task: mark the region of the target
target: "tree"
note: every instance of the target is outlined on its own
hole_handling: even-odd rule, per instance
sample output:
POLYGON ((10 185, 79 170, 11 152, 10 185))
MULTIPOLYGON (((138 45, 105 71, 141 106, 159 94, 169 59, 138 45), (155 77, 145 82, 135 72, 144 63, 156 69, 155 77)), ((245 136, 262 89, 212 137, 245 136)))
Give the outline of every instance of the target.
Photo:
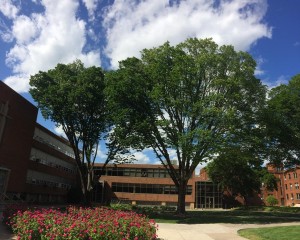
POLYGON ((33 98, 38 104, 44 118, 54 121, 57 125, 62 127, 67 137, 74 152, 75 157, 81 182, 84 203, 89 203, 90 199, 90 194, 93 187, 94 179, 93 168, 97 153, 98 146, 100 139, 107 138, 109 139, 108 147, 109 149, 105 165, 112 160, 115 155, 120 149, 119 145, 108 135, 109 130, 112 125, 108 117, 107 102, 104 92, 105 86, 104 74, 101 68, 97 67, 91 67, 85 68, 81 61, 77 60, 69 65, 59 64, 54 68, 46 72, 41 71, 30 78, 30 92, 33 98))
POLYGON ((277 165, 281 165, 283 162, 286 167, 296 164, 299 164, 300 144, 300 74, 292 78, 287 85, 281 85, 272 89, 269 94, 269 98, 265 112, 264 117, 267 140, 267 153, 271 162, 277 165))
POLYGON ((269 206, 273 206, 278 204, 278 199, 273 196, 274 195, 270 195, 266 198, 266 202, 269 206))
POLYGON ((152 148, 157 157, 168 171, 178 190, 178 198, 177 211, 180 215, 185 213, 185 196, 187 183, 198 164, 205 161, 212 156, 220 151, 226 143, 233 140, 239 128, 241 132, 246 123, 255 126, 254 115, 265 96, 265 89, 261 82, 254 77, 255 62, 250 55, 244 52, 236 52, 232 46, 219 46, 210 39, 189 39, 175 46, 171 46, 168 42, 156 48, 142 50, 141 59, 135 58, 129 58, 119 63, 119 69, 110 73, 108 82, 109 102, 115 113, 114 118, 116 125, 116 133, 129 132, 128 138, 123 142, 137 149, 152 148), (171 159, 177 158, 178 167, 173 166, 171 159))
POLYGON ((266 168, 261 166, 261 161, 255 160, 255 153, 251 152, 242 152, 240 148, 232 148, 225 150, 216 157, 213 161, 209 162, 206 168, 209 175, 212 181, 218 183, 223 191, 229 191, 233 197, 240 195, 246 200, 248 196, 251 196, 256 193, 260 191, 262 184, 270 191, 277 190, 277 178, 272 174, 268 172, 266 168))

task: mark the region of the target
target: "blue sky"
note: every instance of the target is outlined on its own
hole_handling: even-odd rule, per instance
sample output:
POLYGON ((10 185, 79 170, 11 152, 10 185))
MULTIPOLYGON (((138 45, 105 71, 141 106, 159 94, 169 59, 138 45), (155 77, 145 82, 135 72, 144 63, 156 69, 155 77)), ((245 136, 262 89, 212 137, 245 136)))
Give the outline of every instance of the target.
MULTIPOLYGON (((45 71, 52 68, 58 63, 69 63, 79 58, 88 66, 94 65, 101 66, 106 69, 114 69, 118 67, 118 61, 131 56, 139 56, 140 50, 157 46, 167 41, 176 44, 191 36, 200 38, 211 37, 219 44, 231 44, 238 50, 249 51, 258 63, 256 76, 270 88, 289 81, 292 76, 300 73, 300 1, 296 0, 190 0, 183 1, 172 0, 81 0, 0 0, 0 79, 30 101, 35 104, 28 93, 28 86, 29 77, 41 70, 45 71)), ((47 122, 39 115, 38 122, 52 130, 58 132, 53 123, 47 122)), ((142 163, 151 161, 147 149, 146 153, 138 153, 137 157, 142 163)))

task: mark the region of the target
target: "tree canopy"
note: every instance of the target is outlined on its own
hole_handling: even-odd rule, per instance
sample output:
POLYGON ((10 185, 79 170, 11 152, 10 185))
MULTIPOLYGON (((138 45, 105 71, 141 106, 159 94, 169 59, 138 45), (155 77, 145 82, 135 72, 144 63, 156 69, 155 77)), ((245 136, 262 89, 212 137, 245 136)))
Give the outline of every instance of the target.
POLYGON ((267 155, 272 163, 281 165, 282 163, 287 167, 295 164, 299 164, 300 144, 300 74, 295 76, 285 85, 283 84, 274 88, 270 92, 267 107, 264 116, 267 140, 267 155))
POLYGON ((113 117, 116 124, 116 134, 128 132, 128 136, 123 143, 137 149, 152 148, 158 158, 168 171, 178 190, 178 213, 185 213, 185 195, 187 182, 198 164, 207 160, 223 149, 229 143, 238 145, 242 135, 250 134, 249 130, 256 128, 256 115, 265 98, 265 88, 257 78, 253 77, 256 63, 248 53, 235 51, 232 46, 219 46, 210 39, 198 39, 192 38, 172 47, 168 42, 156 48, 146 49, 141 52, 141 58, 128 58, 120 63, 119 69, 108 74, 108 87, 109 103, 115 113, 113 117), (173 165, 172 159, 177 159, 178 166, 173 165))
POLYGON ((256 159, 255 153, 251 152, 244 152, 239 148, 231 148, 223 151, 212 161, 208 163, 206 169, 209 176, 212 181, 218 183, 223 191, 229 191, 233 197, 240 195, 246 200, 248 196, 252 196, 255 194, 260 192, 261 187, 263 182, 266 189, 270 191, 277 190, 277 178, 273 174, 269 173, 265 167, 262 167, 262 163, 256 159))
MULTIPOLYGON (((58 64, 55 68, 45 72, 41 71, 30 78, 30 92, 33 98, 37 103, 45 119, 50 119, 63 129, 70 143, 75 155, 75 159, 78 167, 81 181, 81 186, 84 197, 84 201, 88 202, 88 193, 92 190, 94 178, 93 173, 93 168, 98 148, 99 140, 106 136, 109 130, 111 124, 108 118, 107 101, 104 93, 105 85, 104 74, 101 68, 97 67, 91 67, 85 68, 81 61, 77 60, 70 64, 58 64)), ((111 143, 111 150, 108 155, 107 162, 111 160, 116 146, 111 143)))

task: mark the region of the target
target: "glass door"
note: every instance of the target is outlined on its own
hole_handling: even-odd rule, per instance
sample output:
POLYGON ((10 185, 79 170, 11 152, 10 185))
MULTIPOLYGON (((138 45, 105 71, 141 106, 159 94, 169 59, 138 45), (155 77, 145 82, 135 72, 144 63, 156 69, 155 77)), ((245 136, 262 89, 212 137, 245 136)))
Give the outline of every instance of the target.
POLYGON ((214 208, 214 197, 206 197, 205 201, 206 199, 205 204, 205 208, 214 208))

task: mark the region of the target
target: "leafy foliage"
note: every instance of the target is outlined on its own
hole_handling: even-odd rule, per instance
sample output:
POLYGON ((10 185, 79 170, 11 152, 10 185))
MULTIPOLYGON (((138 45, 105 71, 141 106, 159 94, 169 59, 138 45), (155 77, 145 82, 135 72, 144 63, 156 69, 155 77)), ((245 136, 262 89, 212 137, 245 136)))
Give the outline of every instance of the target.
POLYGON ((274 195, 269 195, 266 199, 266 203, 270 206, 274 206, 278 204, 278 199, 273 196, 274 195))
POLYGON ((210 39, 189 39, 175 46, 171 46, 168 42, 156 48, 143 50, 141 59, 129 58, 121 62, 119 69, 107 75, 109 79, 108 93, 110 106, 114 111, 114 120, 116 124, 116 134, 129 133, 123 144, 138 149, 149 147, 153 149, 157 157, 166 168, 178 189, 178 212, 185 213, 185 191, 187 182, 198 164, 205 161, 220 151, 228 142, 232 143, 242 138, 237 136, 249 135, 249 129, 253 129, 256 123, 255 115, 265 98, 265 89, 261 82, 254 77, 255 62, 250 55, 244 52, 236 52, 232 46, 219 46, 210 39), (178 168, 174 167, 171 161, 175 157, 178 161, 178 168))
POLYGON ((300 75, 295 75, 287 85, 281 85, 271 90, 269 96, 268 104, 264 116, 266 130, 266 134, 268 141, 268 151, 267 153, 271 162, 280 165, 284 163, 286 167, 299 163, 300 143, 300 97, 299 93, 300 89, 300 75))
POLYGON ((105 85, 104 73, 100 67, 91 67, 85 68, 82 62, 78 60, 68 65, 62 64, 58 64, 55 68, 45 72, 41 71, 30 78, 30 92, 33 98, 38 104, 44 118, 54 121, 57 125, 62 127, 70 143, 75 155, 75 159, 77 164, 81 181, 81 187, 85 203, 89 201, 89 194, 93 187, 94 178, 93 169, 94 164, 97 153, 99 140, 107 138, 109 151, 107 156, 106 163, 112 160, 116 154, 121 148, 113 139, 109 134, 112 124, 109 117, 106 98, 104 93, 105 85))

